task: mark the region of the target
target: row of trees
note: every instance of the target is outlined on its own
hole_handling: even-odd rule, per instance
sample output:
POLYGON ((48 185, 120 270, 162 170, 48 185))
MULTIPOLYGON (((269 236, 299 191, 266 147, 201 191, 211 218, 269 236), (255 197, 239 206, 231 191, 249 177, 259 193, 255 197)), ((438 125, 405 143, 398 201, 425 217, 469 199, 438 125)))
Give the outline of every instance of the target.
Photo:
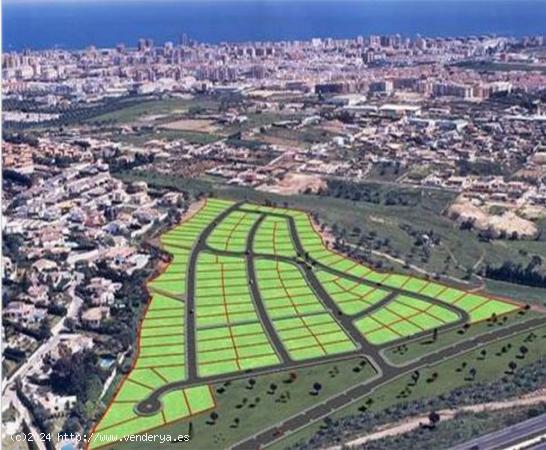
POLYGON ((494 267, 496 266, 487 265, 484 270, 484 275, 488 278, 518 284, 530 286, 542 287, 546 286, 546 273, 540 271, 540 267, 542 264, 541 258, 535 256, 532 261, 526 266, 509 261, 505 261, 501 266, 494 267))
POLYGON ((382 204, 390 206, 396 205, 403 206, 417 206, 420 201, 420 192, 397 189, 385 190, 379 185, 371 183, 356 183, 348 181, 336 179, 328 180, 327 187, 321 190, 319 194, 333 197, 376 204, 382 204))

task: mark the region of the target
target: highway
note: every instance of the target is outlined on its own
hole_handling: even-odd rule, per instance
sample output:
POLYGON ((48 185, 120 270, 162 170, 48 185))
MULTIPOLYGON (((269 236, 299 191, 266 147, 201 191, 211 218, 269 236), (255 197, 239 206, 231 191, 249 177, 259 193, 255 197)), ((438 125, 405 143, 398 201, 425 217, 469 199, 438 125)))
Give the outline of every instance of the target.
POLYGON ((524 421, 496 432, 490 433, 454 447, 452 450, 503 450, 525 448, 536 449, 546 447, 544 443, 529 443, 529 445, 519 445, 531 439, 543 435, 546 439, 546 413, 524 421))

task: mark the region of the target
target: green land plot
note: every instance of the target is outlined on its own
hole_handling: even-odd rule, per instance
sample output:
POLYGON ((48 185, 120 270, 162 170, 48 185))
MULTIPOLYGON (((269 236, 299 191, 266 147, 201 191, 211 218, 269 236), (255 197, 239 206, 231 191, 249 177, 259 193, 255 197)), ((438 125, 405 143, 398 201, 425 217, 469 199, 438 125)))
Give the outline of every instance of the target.
POLYGON ((429 336, 419 338, 410 342, 395 345, 382 351, 386 358, 394 364, 404 364, 420 358, 425 355, 451 346, 459 342, 483 335, 501 328, 505 328, 520 322, 524 322, 540 316, 540 314, 532 311, 521 310, 507 314, 493 321, 489 319, 472 324, 468 327, 462 327, 452 330, 440 331, 436 340, 429 336))
MULTIPOLYGON (((381 411, 403 402, 422 399, 429 399, 449 392, 458 388, 476 383, 492 381, 501 377, 518 376, 513 375, 508 365, 511 361, 516 363, 518 367, 533 363, 542 358, 544 354, 543 349, 546 342, 546 326, 541 326, 491 344, 486 345, 431 366, 421 369, 419 380, 415 386, 411 386, 413 382, 410 373, 402 376, 378 388, 367 396, 331 414, 330 419, 335 421, 340 418, 360 414, 359 407, 367 411, 381 411), (529 351, 522 357, 520 350, 521 346, 525 346, 529 351), (470 368, 476 369, 476 374, 473 378, 469 373, 470 368), (529 336, 532 332, 536 337, 530 341, 529 336), (374 401, 371 405, 366 403, 370 398, 374 401), (409 385, 411 387, 410 392, 406 391, 409 385), (405 390, 404 397, 399 395, 405 390), (484 357, 482 353, 484 349, 486 353, 484 357)), ((306 441, 321 430, 324 421, 319 421, 305 427, 268 447, 271 450, 283 450, 299 443, 306 441)))
POLYGON ((254 368, 278 365, 280 361, 261 324, 257 322, 197 330, 197 354, 199 375, 204 377, 246 370, 254 368))
POLYGON ((362 283, 357 283, 349 279, 341 278, 328 272, 319 270, 315 273, 318 279, 330 297, 335 301, 339 308, 344 314, 351 315, 357 314, 372 306, 387 297, 390 293, 388 290, 370 286, 362 283))
POLYGON ((321 303, 307 283, 301 271, 293 264, 283 262, 258 259, 255 264, 260 292, 268 314, 283 344, 293 360, 303 360, 328 355, 354 351, 357 347, 321 303))
POLYGON ((206 377, 279 364, 280 361, 259 320, 249 288, 246 272, 246 263, 244 258, 213 255, 209 253, 201 253, 198 259, 197 268, 195 303, 198 371, 200 376, 206 377))
POLYGON ((297 256, 292 240, 287 219, 281 217, 267 216, 260 224, 256 233, 253 245, 253 249, 256 253, 277 255, 289 257, 297 256))
POLYGON ((208 253, 201 253, 198 258, 197 267, 195 299, 196 315, 196 325, 198 329, 206 327, 252 321, 257 321, 258 318, 248 284, 245 260, 241 257, 219 256, 208 253))
MULTIPOLYGON (((161 427, 156 433, 175 436, 188 433, 191 421, 192 435, 191 440, 182 444, 190 449, 205 450, 216 448, 228 448, 243 439, 293 415, 349 388, 372 378, 377 374, 371 365, 363 358, 356 358, 331 363, 326 363, 310 367, 280 372, 254 377, 255 383, 250 385, 248 378, 214 385, 216 405, 213 411, 218 415, 213 421, 210 414, 202 414, 161 427), (317 382, 321 387, 317 394, 313 386, 317 382)), ((115 448, 136 450, 142 448, 137 443, 125 442, 117 444, 115 448)))
POLYGON ((255 263, 255 268, 261 297, 266 307, 267 312, 271 319, 275 319, 298 316, 305 314, 320 313, 326 310, 306 281, 301 271, 296 265, 289 263, 262 259, 258 259, 255 263))
POLYGON ((355 326, 370 343, 380 345, 394 340, 406 338, 457 321, 460 317, 452 311, 410 296, 400 295, 387 304, 369 315, 355 321, 355 326))
POLYGON ((234 211, 227 216, 213 231, 207 241, 210 246, 215 249, 227 251, 241 252, 246 249, 248 235, 252 226, 259 217, 259 215, 254 213, 248 212, 234 211))
POLYGON ((206 385, 189 387, 184 389, 171 391, 161 397, 162 410, 150 416, 138 416, 134 410, 136 403, 145 398, 151 392, 134 383, 129 377, 122 386, 129 385, 131 399, 128 399, 120 393, 116 397, 108 410, 95 429, 89 448, 93 449, 105 446, 113 443, 124 437, 145 432, 149 432, 158 428, 185 418, 195 416, 214 407, 215 401, 210 386, 206 385), (134 401, 137 396, 138 400, 134 401))
MULTIPOLYGON (((181 248, 189 251, 205 227, 227 208, 233 205, 233 202, 219 199, 207 199, 201 209, 182 223, 163 234, 160 238, 160 242, 165 246, 174 249, 181 248)), ((184 255, 184 252, 175 252, 184 255)))
POLYGON ((164 295, 154 293, 142 322, 139 334, 139 353, 133 370, 129 375, 129 380, 135 373, 142 381, 142 373, 148 374, 151 380, 157 381, 157 374, 153 371, 169 367, 169 376, 165 377, 168 381, 178 381, 185 378, 185 352, 184 339, 185 308, 184 303, 164 295))
POLYGON ((283 344, 292 358, 295 360, 303 360, 322 356, 348 352, 356 350, 356 346, 341 327, 332 317, 328 312, 320 314, 273 320, 273 324, 283 344))
POLYGON ((471 322, 478 322, 489 318, 494 314, 498 316, 515 311, 522 308, 518 304, 478 294, 465 293, 465 294, 456 298, 451 304, 467 312, 470 316, 471 322))

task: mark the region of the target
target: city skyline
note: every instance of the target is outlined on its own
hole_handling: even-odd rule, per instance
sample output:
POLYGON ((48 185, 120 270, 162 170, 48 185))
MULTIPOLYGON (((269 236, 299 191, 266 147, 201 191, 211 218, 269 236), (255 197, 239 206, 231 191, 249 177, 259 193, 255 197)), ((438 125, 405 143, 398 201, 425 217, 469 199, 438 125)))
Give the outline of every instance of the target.
POLYGON ((489 1, 472 1, 457 3, 450 0, 435 2, 421 0, 426 7, 414 8, 415 3, 404 0, 354 2, 350 1, 332 2, 327 0, 319 2, 299 1, 291 2, 277 1, 265 2, 224 0, 211 2, 178 1, 140 2, 66 2, 13 3, 4 8, 4 23, 3 44, 6 51, 29 48, 40 49, 54 48, 81 49, 93 44, 99 47, 112 47, 121 42, 130 45, 141 37, 151 38, 158 43, 169 41, 176 42, 180 34, 185 33, 204 43, 295 40, 307 40, 314 37, 351 38, 358 35, 399 33, 405 36, 467 36, 488 34, 518 36, 543 33, 546 20, 546 3, 529 0, 524 2, 502 1, 493 3, 489 1), (75 22, 79 23, 76 27, 70 25, 75 22))

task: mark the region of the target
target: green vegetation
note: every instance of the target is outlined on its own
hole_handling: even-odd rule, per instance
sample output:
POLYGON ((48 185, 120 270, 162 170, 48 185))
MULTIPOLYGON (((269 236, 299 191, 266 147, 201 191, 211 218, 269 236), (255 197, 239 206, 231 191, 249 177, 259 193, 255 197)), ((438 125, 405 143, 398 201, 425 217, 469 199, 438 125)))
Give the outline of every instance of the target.
POLYGON ((259 320, 249 289, 245 260, 239 257, 218 256, 202 252, 198 258, 195 296, 198 361, 199 375, 208 376, 240 371, 254 368, 279 364, 280 362, 259 320))
POLYGON ((457 343, 466 340, 491 332, 500 327, 506 327, 538 317, 540 315, 532 311, 520 310, 519 312, 506 314, 501 318, 494 320, 490 319, 472 324, 466 324, 457 328, 438 332, 435 339, 433 334, 428 335, 411 341, 398 344, 384 350, 383 354, 392 364, 404 364, 436 351, 448 348, 457 343))
POLYGON ((346 439, 370 430, 374 427, 404 418, 450 407, 483 402, 496 401, 529 392, 542 386, 546 379, 546 371, 543 358, 543 347, 546 340, 546 326, 540 327, 484 346, 461 355, 403 376, 378 388, 367 397, 362 398, 352 404, 333 413, 325 421, 312 424, 290 435, 268 448, 272 450, 282 450, 310 440, 314 446, 326 447, 339 442, 340 437, 346 439))
MULTIPOLYGON (((157 432, 163 435, 177 436, 183 434, 191 434, 191 441, 183 443, 186 448, 200 450, 219 448, 227 448, 252 434, 260 431, 274 423, 278 423, 300 411, 341 392, 350 387, 368 380, 376 374, 372 366, 363 358, 353 358, 345 360, 287 371, 282 371, 257 377, 252 377, 216 384, 214 390, 216 404, 214 410, 207 414, 203 414, 164 426, 157 432)), ((116 448, 129 450, 142 448, 142 443, 121 443, 116 448)))
POLYGON ((221 137, 213 134, 195 131, 175 130, 158 129, 156 130, 142 130, 127 134, 115 134, 111 136, 111 139, 116 142, 137 145, 142 145, 151 140, 164 140, 168 141, 179 140, 184 140, 190 144, 203 145, 211 143, 221 139, 221 137))
POLYGON ((485 279, 485 289, 493 295, 500 295, 509 297, 522 302, 531 303, 542 305, 546 304, 546 289, 513 284, 511 283, 485 279))
POLYGON ((355 324, 368 341, 374 344, 381 344, 435 329, 458 320, 458 315, 450 310, 409 296, 399 296, 383 307, 375 311, 370 315, 356 321, 355 324))
POLYGON ((198 106, 205 111, 209 108, 212 109, 218 107, 217 102, 208 97, 200 96, 193 98, 177 98, 173 97, 163 98, 141 96, 136 98, 130 103, 125 106, 120 103, 120 108, 93 117, 87 120, 99 124, 122 124, 134 122, 140 119, 153 118, 162 119, 158 116, 166 115, 169 120, 172 120, 173 115, 184 113, 190 111, 193 107, 198 106))

